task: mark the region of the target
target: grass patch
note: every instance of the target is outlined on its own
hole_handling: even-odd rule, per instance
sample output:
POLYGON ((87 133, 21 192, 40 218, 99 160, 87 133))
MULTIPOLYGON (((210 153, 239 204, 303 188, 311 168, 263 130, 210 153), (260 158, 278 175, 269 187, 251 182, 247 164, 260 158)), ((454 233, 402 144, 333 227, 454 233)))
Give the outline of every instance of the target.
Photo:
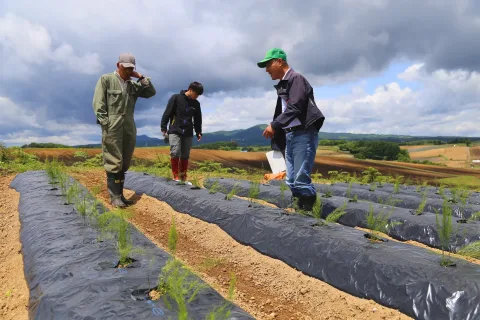
POLYGON ((443 184, 450 186, 457 187, 464 186, 469 188, 472 189, 480 190, 480 179, 476 177, 472 176, 457 176, 457 177, 438 179, 437 181, 443 184))
POLYGON ((464 256, 471 257, 476 259, 480 259, 480 241, 476 241, 464 247, 457 252, 459 254, 464 256))

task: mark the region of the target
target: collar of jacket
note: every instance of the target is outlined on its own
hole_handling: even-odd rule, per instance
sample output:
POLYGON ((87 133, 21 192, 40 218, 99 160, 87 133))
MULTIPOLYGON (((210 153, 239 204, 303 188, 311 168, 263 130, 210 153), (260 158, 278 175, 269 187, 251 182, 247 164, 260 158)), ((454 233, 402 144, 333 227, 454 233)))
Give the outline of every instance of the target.
POLYGON ((288 83, 288 82, 292 76, 294 72, 293 68, 290 68, 286 74, 285 73, 284 79, 280 80, 275 86, 274 84, 274 88, 278 90, 278 88, 281 84, 288 83))

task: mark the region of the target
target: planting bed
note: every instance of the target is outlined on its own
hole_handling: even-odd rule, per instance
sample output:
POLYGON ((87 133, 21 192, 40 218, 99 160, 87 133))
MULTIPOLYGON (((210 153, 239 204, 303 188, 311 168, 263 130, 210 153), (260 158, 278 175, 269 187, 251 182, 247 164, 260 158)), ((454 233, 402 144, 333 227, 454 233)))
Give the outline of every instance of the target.
POLYGON ((364 236, 364 232, 335 224, 324 226, 315 226, 318 220, 292 215, 285 215, 283 210, 254 205, 249 207, 247 202, 241 199, 225 200, 225 194, 209 194, 208 190, 193 190, 187 186, 179 186, 172 182, 140 173, 129 173, 126 178, 125 187, 154 197, 171 205, 175 210, 186 213, 208 222, 215 223, 240 243, 248 245, 268 256, 279 259, 309 275, 327 282, 340 289, 357 296, 370 298, 386 306, 393 307, 417 319, 463 319, 472 320, 478 318, 480 310, 479 293, 480 274, 478 266, 461 260, 456 261, 456 268, 440 267, 439 256, 424 249, 396 242, 370 243, 364 236))
MULTIPOLYGON (((136 202, 130 209, 136 214, 129 220, 160 248, 168 248, 168 235, 172 217, 176 220, 177 229, 181 238, 177 250, 177 256, 220 293, 224 294, 228 292, 229 272, 234 272, 237 278, 237 286, 235 303, 260 320, 302 320, 325 319, 368 320, 395 320, 412 319, 396 310, 382 306, 372 300, 355 297, 324 282, 304 274, 281 261, 262 254, 249 246, 240 244, 218 226, 201 220, 190 215, 177 212, 168 204, 145 194, 137 193, 127 189, 124 196, 136 202)), ((98 170, 74 170, 71 174, 83 184, 92 190, 101 184, 101 191, 97 197, 105 202, 108 208, 109 197, 105 183, 104 173, 98 170)))
MULTIPOLYGON (((382 213, 389 216, 389 220, 395 224, 387 231, 392 238, 403 241, 411 240, 419 242, 435 248, 440 248, 444 246, 439 235, 436 216, 430 212, 425 212, 420 215, 413 214, 412 209, 398 208, 398 203, 393 206, 388 206, 383 204, 360 201, 365 194, 363 199, 368 200, 367 195, 376 194, 367 190, 358 190, 357 194, 352 188, 351 197, 358 194, 359 202, 349 202, 349 198, 341 196, 333 196, 326 198, 321 197, 322 207, 321 217, 325 218, 335 210, 345 204, 345 214, 337 221, 345 226, 368 228, 367 217, 372 207, 375 213, 382 213)), ((448 250, 454 252, 472 242, 480 240, 480 222, 473 221, 466 223, 454 223, 453 227, 454 231, 448 242, 448 250)), ((260 185, 258 198, 269 202, 283 208, 291 202, 291 193, 288 188, 284 189, 283 194, 280 187, 273 185, 260 185)), ((251 186, 249 181, 229 179, 211 179, 205 182, 205 186, 210 187, 217 182, 220 192, 229 193, 234 187, 238 196, 247 197, 251 186)), ((323 185, 316 185, 317 191, 328 188, 334 195, 347 193, 343 188, 339 189, 335 186, 323 185)), ((380 202, 381 198, 385 203, 388 199, 389 195, 382 196, 377 194, 376 202, 380 202)), ((452 219, 455 221, 460 219, 452 219)))
MULTIPOLYGON (((421 197, 425 189, 425 185, 420 187, 411 185, 398 185, 398 193, 395 195, 407 195, 415 197, 421 197)), ((438 199, 444 198, 438 193, 440 188, 436 187, 428 186, 427 193, 427 198, 438 199)), ((471 204, 480 205, 480 192, 471 191, 467 199, 471 204)), ((377 187, 377 191, 383 191, 389 193, 395 193, 394 184, 389 183, 385 183, 377 187)), ((358 189, 369 190, 371 185, 363 184, 353 183, 352 186, 354 189, 358 189)), ((444 195, 448 198, 452 196, 452 191, 453 189, 446 187, 444 189, 444 195)), ((348 188, 349 184, 344 182, 338 182, 333 185, 335 186, 348 188)), ((272 184, 278 184, 278 181, 272 181, 272 184)))
MULTIPOLYGON (((156 246, 140 232, 133 228, 131 234, 132 244, 142 251, 130 254, 136 261, 125 268, 117 268, 119 258, 112 240, 99 241, 98 232, 89 227, 71 205, 65 205, 65 198, 49 183, 45 173, 42 171, 19 174, 10 185, 20 192, 19 214, 22 225, 21 234, 25 273, 30 291, 29 315, 31 319, 150 319, 177 317, 178 313, 167 308, 164 299, 152 301, 147 298, 147 292, 157 284, 158 275, 170 256, 156 246)), ((226 302, 223 297, 211 288, 206 288, 188 306, 189 313, 197 319, 203 319, 215 307, 220 306, 226 302)), ((232 319, 254 319, 250 315, 235 305, 230 304, 232 319)), ((81 193, 87 194, 83 187, 81 193)))
MULTIPOLYGON (((332 185, 324 184, 314 184, 318 192, 325 193, 330 192, 334 195, 344 197, 350 193, 350 197, 356 195, 359 199, 379 203, 385 203, 389 198, 395 201, 395 206, 414 210, 418 208, 423 199, 422 198, 425 191, 423 186, 417 193, 417 187, 407 186, 400 186, 398 193, 394 192, 393 186, 389 184, 384 184, 381 188, 375 183, 375 191, 370 191, 371 185, 366 185, 354 184, 350 187, 345 183, 336 183, 332 185)), ((480 211, 480 193, 475 192, 471 192, 463 209, 460 196, 455 196, 457 203, 450 203, 455 217, 468 219, 475 213, 480 211)), ((426 204, 424 210, 431 213, 442 212, 443 200, 442 196, 435 193, 438 191, 430 186, 425 195, 426 204)), ((452 199, 452 192, 448 189, 444 189, 444 195, 448 200, 452 199)), ((278 186, 282 183, 277 180, 269 182, 274 186, 278 186)))

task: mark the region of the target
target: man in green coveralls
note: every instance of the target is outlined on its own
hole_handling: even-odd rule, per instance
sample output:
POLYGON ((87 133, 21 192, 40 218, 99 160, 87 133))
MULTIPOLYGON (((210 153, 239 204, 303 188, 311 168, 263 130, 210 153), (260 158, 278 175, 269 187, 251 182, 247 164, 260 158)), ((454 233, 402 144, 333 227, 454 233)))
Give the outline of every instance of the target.
POLYGON ((97 118, 97 123, 101 125, 102 131, 102 146, 104 167, 107 175, 107 184, 112 206, 117 207, 124 207, 133 203, 123 196, 125 173, 129 168, 132 158, 136 142, 136 128, 134 120, 134 109, 138 97, 149 98, 155 95, 156 91, 150 79, 135 71, 135 58, 131 53, 120 54, 117 64, 117 70, 101 76, 96 85, 93 101, 93 109, 97 118), (136 82, 131 78, 137 78, 136 82))

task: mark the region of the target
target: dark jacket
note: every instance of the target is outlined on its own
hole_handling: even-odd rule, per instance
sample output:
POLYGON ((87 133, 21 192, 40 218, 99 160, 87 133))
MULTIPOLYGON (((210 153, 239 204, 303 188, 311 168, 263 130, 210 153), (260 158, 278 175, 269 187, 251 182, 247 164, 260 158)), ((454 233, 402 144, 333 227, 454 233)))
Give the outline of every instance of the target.
POLYGON ((277 91, 278 97, 274 116, 271 125, 275 132, 274 138, 272 140, 272 149, 284 152, 286 145, 285 131, 281 128, 288 126, 297 117, 302 124, 297 128, 306 129, 314 128, 318 131, 323 126, 324 116, 315 103, 313 89, 306 79, 300 74, 290 69, 283 80, 280 80, 278 84, 274 86, 277 91), (282 112, 282 97, 287 103, 286 112, 282 112))
POLYGON ((190 98, 185 95, 186 90, 182 90, 179 94, 173 94, 169 100, 161 121, 161 131, 167 131, 167 124, 170 122, 168 130, 168 134, 175 134, 186 137, 192 137, 194 128, 197 136, 202 133, 202 117, 200 103, 196 100, 190 98))

